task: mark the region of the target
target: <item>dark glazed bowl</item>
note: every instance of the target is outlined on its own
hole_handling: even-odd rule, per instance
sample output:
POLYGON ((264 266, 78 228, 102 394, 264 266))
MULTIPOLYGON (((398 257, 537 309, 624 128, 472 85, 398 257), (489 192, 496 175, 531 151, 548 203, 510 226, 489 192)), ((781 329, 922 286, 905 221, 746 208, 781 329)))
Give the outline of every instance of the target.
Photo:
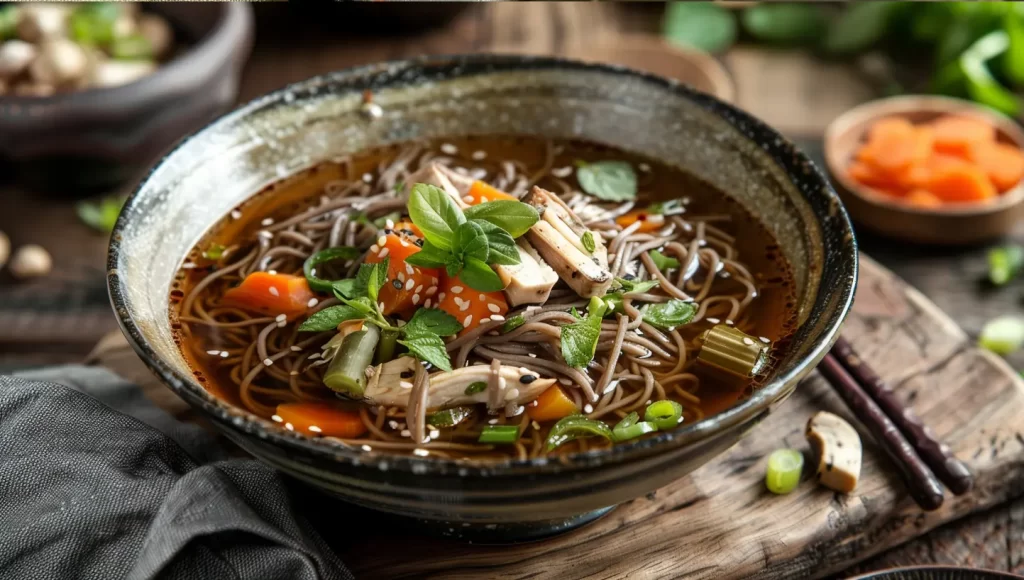
POLYGON ((12 162, 21 180, 40 188, 72 187, 85 190, 107 187, 141 175, 162 154, 183 136, 196 130, 230 108, 237 96, 240 73, 250 51, 253 33, 252 7, 239 3, 153 3, 146 8, 166 17, 186 44, 185 51, 144 79, 124 86, 60 94, 47 98, 0 96, 0 157, 12 162))
POLYGON ((229 437, 258 458, 303 481, 358 505, 420 519, 443 533, 487 540, 528 539, 559 532, 598 516, 617 504, 641 496, 689 473, 728 448, 790 394, 830 347, 851 304, 857 277, 856 243, 845 210, 819 170, 778 133, 733 107, 672 81, 624 69, 549 58, 480 55, 426 58, 367 66, 309 79, 253 101, 184 141, 156 167, 127 203, 112 237, 108 266, 108 286, 122 329, 142 358, 165 383, 217 424, 229 437), (679 166, 733 196, 765 223, 794 267, 801 325, 793 344, 765 385, 744 401, 721 414, 650 439, 568 457, 476 464, 429 458, 390 456, 305 437, 218 401, 198 384, 175 344, 168 318, 168 293, 179 263, 197 240, 222 215, 264 185, 319 161, 385 143, 462 134, 528 134, 556 138, 579 138, 615 145, 679 166), (374 120, 359 114, 362 91, 372 90, 385 115, 374 120))
POLYGON ((1011 573, 999 571, 948 566, 935 565, 933 566, 921 566, 891 569, 873 572, 852 578, 847 580, 1020 580, 1024 577, 1011 573))

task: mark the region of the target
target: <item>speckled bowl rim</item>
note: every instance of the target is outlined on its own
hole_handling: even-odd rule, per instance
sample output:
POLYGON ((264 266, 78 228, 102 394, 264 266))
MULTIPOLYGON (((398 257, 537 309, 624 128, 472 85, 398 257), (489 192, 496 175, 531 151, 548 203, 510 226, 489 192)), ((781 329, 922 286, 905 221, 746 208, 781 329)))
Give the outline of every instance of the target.
POLYGON ((883 580, 888 575, 912 572, 926 571, 943 572, 955 572, 989 574, 994 579, 1003 579, 1007 580, 1016 579, 1024 579, 1024 576, 1005 571, 988 569, 936 564, 932 565, 911 566, 892 568, 870 572, 856 576, 846 578, 845 580, 883 580))
MULTIPOLYGON (((768 412, 772 404, 795 389, 796 383, 821 360, 839 335, 840 327, 851 309, 858 276, 857 245, 850 219, 838 196, 820 169, 790 142, 760 120, 731 105, 674 80, 619 66, 587 63, 554 57, 490 54, 425 56, 366 65, 320 75, 292 84, 252 100, 183 139, 155 165, 128 198, 112 232, 107 261, 108 291, 120 328, 146 365, 177 394, 203 411, 205 415, 226 428, 270 443, 286 451, 307 454, 332 462, 345 462, 369 469, 385 469, 420 475, 457 473, 463 477, 486 477, 543 474, 585 470, 642 459, 687 444, 693 445, 721 431, 768 412), (726 121, 745 138, 756 142, 771 139, 777 147, 763 149, 790 177, 801 167, 803 178, 818 182, 818 193, 825 196, 849 242, 843 249, 853 255, 840 262, 849 264, 835 308, 821 313, 825 325, 831 317, 832 322, 817 338, 805 357, 788 372, 775 377, 744 401, 716 415, 654 437, 599 450, 570 454, 554 458, 514 459, 497 462, 471 462, 439 458, 429 458, 365 451, 282 429, 267 420, 218 400, 190 377, 173 369, 151 348, 136 322, 130 317, 117 268, 122 249, 121 240, 140 193, 159 167, 180 149, 188 146, 194 138, 221 125, 232 123, 270 103, 281 100, 289 93, 310 94, 313 87, 373 78, 373 74, 390 72, 382 84, 369 83, 373 88, 398 87, 410 84, 399 71, 435 67, 449 67, 459 70, 452 77, 462 76, 461 68, 474 65, 494 68, 497 73, 510 68, 601 72, 654 85, 675 94, 726 121)), ((354 92, 368 88, 365 83, 345 87, 354 92)), ((818 306, 826 289, 820 289, 814 304, 818 306)))

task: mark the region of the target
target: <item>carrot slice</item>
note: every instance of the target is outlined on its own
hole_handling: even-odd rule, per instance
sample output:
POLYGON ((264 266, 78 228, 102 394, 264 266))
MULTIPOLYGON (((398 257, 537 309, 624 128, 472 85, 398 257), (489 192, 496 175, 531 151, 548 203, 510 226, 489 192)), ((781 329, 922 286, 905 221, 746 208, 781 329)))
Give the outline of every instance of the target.
POLYGON ((615 220, 618 225, 624 228, 628 227, 639 221, 641 224, 636 231, 640 233, 646 233, 658 230, 664 226, 665 222, 664 216, 660 214, 652 213, 646 210, 634 210, 620 216, 615 220))
POLYGON ((914 189, 906 195, 905 200, 911 205, 922 208, 935 208, 943 206, 943 201, 931 192, 923 189, 914 189))
POLYGON ((390 259, 387 276, 388 280, 379 292, 379 300, 383 305, 383 314, 390 315, 394 313, 411 315, 417 307, 429 307, 430 303, 437 302, 433 296, 437 293, 440 276, 439 270, 414 266, 406 263, 404 259, 420 251, 420 239, 411 223, 400 222, 384 236, 384 246, 379 246, 380 240, 372 246, 366 258, 365 263, 379 263, 386 258, 390 259))
POLYGON ((560 419, 578 412, 579 410, 574 401, 568 397, 560 386, 554 385, 546 390, 532 403, 527 406, 527 412, 531 419, 538 421, 548 421, 560 419))
POLYGON ((222 297, 221 303, 227 306, 233 306, 248 310, 274 315, 284 314, 290 317, 305 311, 314 295, 304 277, 285 274, 272 274, 268 272, 258 271, 248 275, 239 286, 227 290, 222 297))
POLYGON ((463 199, 467 204, 474 205, 486 202, 500 200, 506 200, 517 201, 518 198, 502 191, 482 181, 478 180, 473 182, 467 194, 463 199))
POLYGON ((905 135, 914 129, 914 125, 904 117, 894 116, 892 117, 886 117, 873 122, 869 128, 867 134, 868 143, 885 139, 892 135, 905 135))
POLYGON ((864 162, 854 161, 848 168, 848 172, 851 178, 860 183, 873 189, 899 196, 904 188, 902 179, 880 171, 875 167, 864 162))
POLYGON ((948 167, 961 166, 967 165, 967 162, 958 157, 940 153, 934 153, 921 163, 913 165, 900 179, 902 185, 906 190, 921 189, 927 188, 930 179, 935 172, 948 167))
POLYGON ((441 290, 438 295, 438 308, 452 315, 464 328, 460 335, 472 330, 488 320, 493 316, 503 317, 508 312, 509 308, 503 291, 487 292, 480 292, 468 286, 456 277, 452 278, 445 275, 441 285, 441 290))
POLYGON ((934 135, 931 129, 925 127, 917 129, 908 123, 909 128, 903 125, 896 125, 882 133, 873 132, 869 142, 864 146, 863 161, 884 173, 896 177, 913 165, 925 161, 932 151, 934 139, 934 135), (895 127, 904 127, 899 130, 895 127))
POLYGON ((980 168, 965 163, 960 165, 952 165, 940 168, 932 173, 928 181, 927 190, 942 200, 948 202, 960 202, 981 201, 993 198, 997 195, 996 189, 986 175, 980 168))
POLYGON ((970 145, 967 153, 969 159, 983 170, 998 190, 1002 193, 1015 186, 1024 176, 1024 155, 1019 148, 1005 143, 991 142, 978 142, 970 145))
POLYGON ((995 140, 995 127, 981 120, 966 117, 952 116, 946 116, 933 121, 930 125, 934 134, 934 147, 936 151, 967 158, 968 151, 972 144, 982 142, 991 142, 995 140))
POLYGON ((306 434, 312 433, 323 436, 330 436, 344 438, 355 438, 365 433, 367 429, 358 412, 344 409, 334 404, 322 402, 305 402, 301 403, 288 403, 277 405, 276 414, 286 426, 291 425, 293 430, 306 434))

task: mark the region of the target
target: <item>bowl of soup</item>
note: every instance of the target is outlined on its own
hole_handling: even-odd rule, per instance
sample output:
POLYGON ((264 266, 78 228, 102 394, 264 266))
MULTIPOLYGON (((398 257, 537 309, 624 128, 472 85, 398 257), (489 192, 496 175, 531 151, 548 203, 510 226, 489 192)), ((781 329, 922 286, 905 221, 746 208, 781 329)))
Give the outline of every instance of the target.
POLYGON ((310 79, 253 101, 190 137, 161 161, 128 201, 111 239, 108 274, 110 294, 124 332, 148 367, 241 447, 283 472, 343 500, 409 518, 444 533, 496 540, 521 540, 564 531, 685 475, 725 450, 790 394, 830 347, 850 306, 857 276, 855 239, 844 209, 819 170, 778 133, 734 107, 669 80, 620 68, 541 57, 479 55, 424 58, 362 67, 310 79))

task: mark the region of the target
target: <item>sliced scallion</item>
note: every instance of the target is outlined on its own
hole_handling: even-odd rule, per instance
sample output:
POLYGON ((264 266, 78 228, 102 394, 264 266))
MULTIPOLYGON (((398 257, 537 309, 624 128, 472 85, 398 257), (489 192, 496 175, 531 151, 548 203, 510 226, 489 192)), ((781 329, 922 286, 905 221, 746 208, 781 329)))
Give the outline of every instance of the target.
POLYGON ((681 423, 683 419, 682 415, 683 409, 681 405, 677 402, 669 400, 659 400, 648 406, 645 412, 644 417, 645 421, 652 423, 659 429, 663 430, 672 428, 681 423))
POLYGON ((514 425, 487 425, 481 433, 477 442, 484 443, 511 444, 519 440, 519 427, 514 425))
POLYGON ((399 331, 395 329, 385 329, 381 331, 380 343, 376 352, 375 363, 380 364, 388 362, 394 359, 397 346, 397 342, 400 335, 399 331))
POLYGON ((599 436, 609 440, 613 440, 613 434, 608 425, 601 421, 590 419, 583 415, 578 414, 565 417, 556 423, 552 428, 547 439, 547 450, 550 451, 566 443, 579 438, 599 436))
POLYGON ((650 422, 644 421, 639 421, 639 414, 636 412, 632 412, 624 418, 612 429, 614 442, 620 442, 636 438, 645 434, 657 431, 657 426, 650 422))
POLYGON ((1016 316, 1002 316, 989 321, 984 326, 979 337, 979 346, 1000 355, 1007 355, 1019 349, 1024 343, 1024 319, 1016 316))
POLYGON ((734 375, 746 378, 754 375, 761 371, 767 361, 768 346, 758 338, 746 334, 733 326, 718 324, 705 334, 703 344, 698 355, 698 361, 702 363, 734 375))
POLYGON ((472 412, 471 407, 456 407, 439 411, 427 416, 426 423, 435 427, 442 428, 448 428, 456 426, 470 416, 472 412))
POLYGON ((1009 245, 991 249, 988 254, 989 274, 989 280, 995 285, 1000 286, 1005 284, 1017 276, 1024 267, 1024 247, 1013 245, 1009 245))
POLYGON ((792 449, 779 449, 772 452, 768 459, 765 480, 766 487, 774 494, 787 494, 793 491, 799 484, 804 462, 804 457, 800 451, 792 449))
POLYGON ((309 286, 313 291, 331 293, 333 289, 333 282, 317 277, 314 273, 315 268, 322 264, 336 260, 352 260, 359 257, 361 253, 357 248, 345 246, 344 247, 328 248, 320 251, 307 258, 303 266, 303 270, 309 286))
POLYGON ((324 384, 333 390, 347 394, 354 397, 361 397, 364 392, 367 379, 365 369, 371 365, 380 336, 380 331, 375 325, 364 325, 364 330, 352 333, 345 338, 337 354, 330 363, 323 379, 324 384))

